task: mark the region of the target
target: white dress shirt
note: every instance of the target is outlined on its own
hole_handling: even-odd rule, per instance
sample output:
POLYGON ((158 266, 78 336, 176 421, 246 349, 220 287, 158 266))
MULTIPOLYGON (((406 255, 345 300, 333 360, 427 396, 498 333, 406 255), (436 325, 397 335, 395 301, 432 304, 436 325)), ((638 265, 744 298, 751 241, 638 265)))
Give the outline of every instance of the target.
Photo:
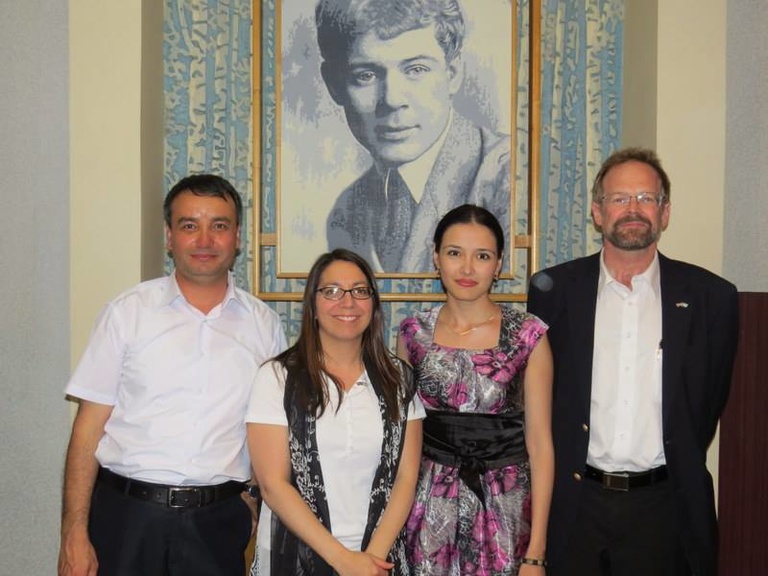
MULTIPOLYGON (((409 162, 398 165, 397 169, 418 206, 426 188, 426 185, 435 163, 449 132, 453 117, 453 112, 451 109, 449 119, 441 135, 433 144, 433 145, 417 158, 409 162)), ((385 180, 385 193, 387 189, 386 181, 387 169, 379 168, 379 172, 385 180)))
POLYGON ((66 389, 67 395, 114 407, 95 454, 100 464, 118 474, 143 481, 177 485, 206 485, 251 478, 250 462, 246 447, 244 417, 254 376, 261 363, 285 349, 286 343, 279 316, 265 304, 248 293, 234 287, 232 275, 224 300, 206 315, 190 305, 179 290, 175 275, 142 283, 123 293, 105 307, 98 320, 82 358, 66 389))
POLYGON ((631 279, 631 289, 614 279, 606 267, 602 253, 595 322, 588 464, 605 471, 644 471, 665 464, 663 447, 661 375, 663 344, 661 340, 661 295, 657 254, 648 269, 631 279))
MULTIPOLYGON (((366 525, 372 484, 379 462, 383 437, 383 428, 378 399, 365 371, 356 384, 346 392, 340 406, 334 383, 328 380, 330 401, 323 414, 317 421, 316 435, 333 535, 348 549, 360 551, 366 525)), ((283 367, 273 361, 264 365, 257 373, 245 421, 256 423, 289 426, 283 404, 286 374, 283 367)), ((268 566, 271 547, 271 511, 265 503, 261 510, 257 539, 258 557, 257 574, 269 574, 268 566)), ((425 418, 424 407, 416 396, 409 407, 408 420, 425 418)))

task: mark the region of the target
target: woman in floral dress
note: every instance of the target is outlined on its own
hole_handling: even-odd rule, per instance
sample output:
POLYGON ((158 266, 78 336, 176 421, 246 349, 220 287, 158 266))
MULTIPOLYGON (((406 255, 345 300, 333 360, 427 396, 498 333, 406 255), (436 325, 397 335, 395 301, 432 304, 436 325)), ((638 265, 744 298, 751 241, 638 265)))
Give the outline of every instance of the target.
POLYGON ((424 423, 423 454, 415 500, 407 525, 407 550, 414 575, 467 576, 544 575, 546 534, 554 470, 552 441, 550 433, 552 360, 544 323, 536 317, 495 303, 489 294, 502 266, 504 241, 501 227, 491 212, 473 205, 463 205, 447 213, 436 226, 434 261, 448 301, 402 321, 398 339, 398 354, 413 366, 419 395, 428 413, 424 423))

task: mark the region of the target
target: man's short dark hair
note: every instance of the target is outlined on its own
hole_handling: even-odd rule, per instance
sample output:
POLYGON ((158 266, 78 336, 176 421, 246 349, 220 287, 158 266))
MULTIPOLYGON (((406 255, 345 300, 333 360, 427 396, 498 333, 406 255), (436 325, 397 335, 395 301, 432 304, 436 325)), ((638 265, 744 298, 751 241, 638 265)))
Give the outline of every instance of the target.
POLYGON ((628 147, 617 151, 610 155, 603 163, 595 179, 592 189, 592 202, 600 202, 603 195, 603 189, 602 185, 605 177, 609 170, 621 164, 632 161, 645 164, 652 168, 657 174, 661 182, 661 193, 664 198, 664 202, 669 202, 671 191, 671 183, 669 178, 662 166, 660 160, 655 152, 651 149, 639 147, 628 147))
POLYGON ((373 30, 381 40, 389 40, 405 32, 424 28, 435 24, 435 36, 445 55, 446 62, 450 63, 460 54, 465 31, 464 21, 458 0, 318 0, 315 13, 318 43, 322 57, 325 61, 334 63, 346 61, 350 48, 357 38, 373 30))
POLYGON ((219 176, 211 174, 196 174, 183 178, 171 188, 164 200, 164 217, 167 227, 172 227, 171 210, 173 201, 181 193, 188 191, 198 196, 218 197, 225 200, 232 199, 236 210, 236 217, 238 228, 241 224, 243 207, 240 194, 227 180, 219 176))

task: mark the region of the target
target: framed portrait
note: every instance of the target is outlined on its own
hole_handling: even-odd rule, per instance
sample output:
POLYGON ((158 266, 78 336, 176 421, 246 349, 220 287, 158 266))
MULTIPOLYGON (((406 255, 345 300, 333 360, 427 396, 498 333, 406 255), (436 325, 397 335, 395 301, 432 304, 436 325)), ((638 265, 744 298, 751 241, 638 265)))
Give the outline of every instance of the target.
MULTIPOLYGON (((432 258, 435 225, 448 210, 465 203, 483 205, 498 217, 508 242, 501 278, 515 279, 518 254, 530 254, 535 206, 528 177, 522 179, 519 158, 520 144, 530 151, 530 142, 518 143, 519 102, 519 6, 515 0, 447 1, 441 13, 427 14, 428 27, 415 25, 425 19, 426 2, 397 2, 398 10, 381 10, 387 0, 376 0, 351 14, 344 12, 349 0, 259 0, 254 3, 254 179, 256 191, 254 203, 256 292, 261 295, 293 284, 289 281, 304 278, 318 255, 335 248, 348 248, 364 256, 380 279, 435 280, 432 258), (525 182, 525 198, 518 197, 521 180, 525 182), (273 277, 265 291, 263 276, 273 277)), ((421 291, 401 295, 405 299, 420 300, 421 291)))

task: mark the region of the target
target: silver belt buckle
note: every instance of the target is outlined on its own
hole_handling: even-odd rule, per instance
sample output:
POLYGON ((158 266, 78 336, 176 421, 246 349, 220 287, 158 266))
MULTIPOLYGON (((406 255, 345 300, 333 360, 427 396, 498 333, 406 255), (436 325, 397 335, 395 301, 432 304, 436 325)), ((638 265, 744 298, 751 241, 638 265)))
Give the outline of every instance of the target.
POLYGON ((617 491, 623 491, 625 492, 629 490, 629 476, 627 472, 619 473, 611 473, 603 472, 602 484, 605 489, 617 491))
POLYGON ((202 491, 198 488, 192 487, 186 488, 170 487, 168 494, 168 506, 172 508, 197 507, 202 507, 202 491), (177 494, 197 494, 197 501, 195 504, 193 498, 185 498, 183 502, 179 503, 177 501, 177 494))

